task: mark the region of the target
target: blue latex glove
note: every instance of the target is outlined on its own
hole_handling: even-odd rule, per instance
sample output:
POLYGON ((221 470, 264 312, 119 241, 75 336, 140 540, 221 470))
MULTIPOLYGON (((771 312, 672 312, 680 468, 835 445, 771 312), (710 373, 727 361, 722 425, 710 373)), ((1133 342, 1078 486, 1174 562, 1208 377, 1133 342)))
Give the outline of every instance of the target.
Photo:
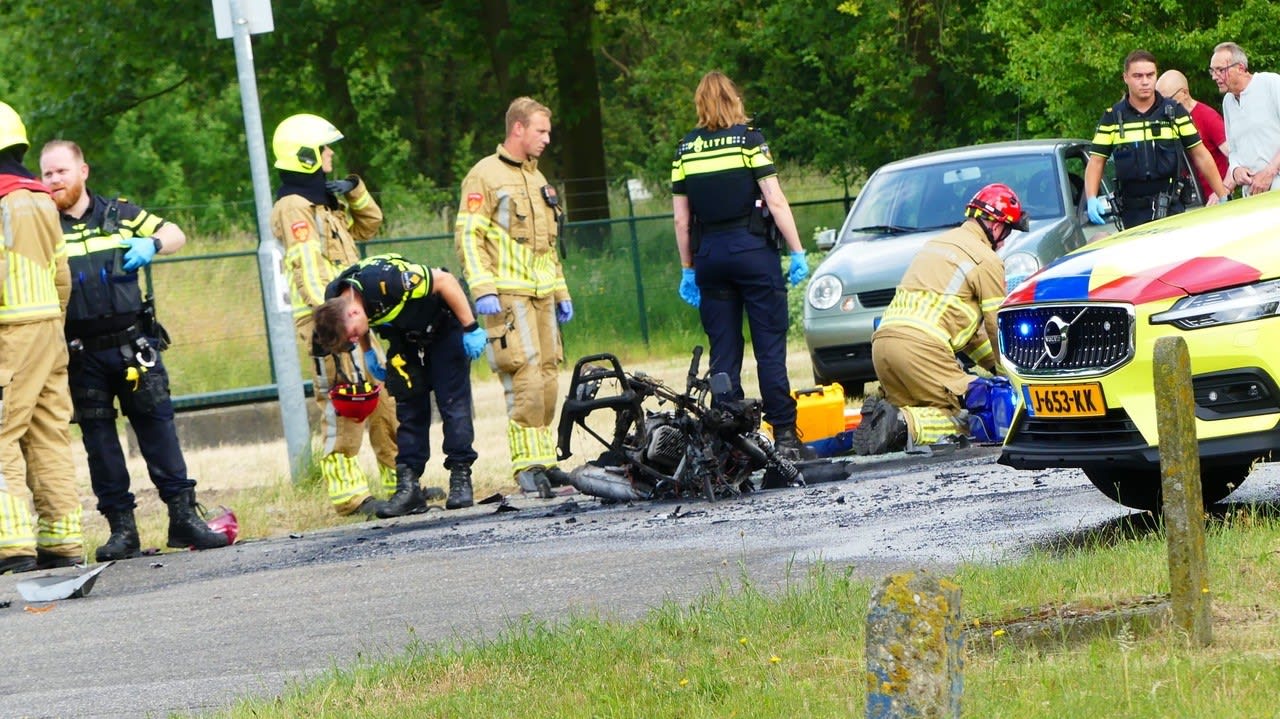
POLYGON ((364 357, 366 368, 370 375, 375 379, 381 382, 386 380, 386 368, 381 362, 377 352, 373 347, 364 351, 364 357))
POLYGON ((789 272, 788 273, 791 286, 797 286, 809 276, 809 270, 806 258, 806 253, 803 249, 790 252, 789 272))
POLYGON ((496 294, 489 294, 481 297, 476 300, 475 305, 477 313, 483 315, 489 315, 498 314, 501 310, 501 304, 496 294))
POLYGON ((558 323, 563 324, 567 323, 573 318, 573 307, 570 300, 564 300, 557 303, 556 310, 556 318, 558 323))
POLYGON ((700 290, 696 282, 694 268, 682 268, 682 276, 679 288, 679 295, 684 301, 693 307, 697 308, 700 304, 700 290))
POLYGON ((126 271, 134 271, 151 263, 156 253, 155 243, 152 237, 132 237, 122 241, 122 247, 129 247, 124 256, 125 262, 122 268, 126 271))
POLYGON ((488 341, 487 332, 482 326, 477 328, 463 335, 463 342, 464 350, 468 358, 472 360, 478 359, 484 352, 488 341))
POLYGON ((1087 202, 1086 207, 1089 220, 1094 224, 1100 225, 1105 224, 1105 220, 1102 215, 1104 209, 1102 203, 1097 196, 1087 198, 1087 202))

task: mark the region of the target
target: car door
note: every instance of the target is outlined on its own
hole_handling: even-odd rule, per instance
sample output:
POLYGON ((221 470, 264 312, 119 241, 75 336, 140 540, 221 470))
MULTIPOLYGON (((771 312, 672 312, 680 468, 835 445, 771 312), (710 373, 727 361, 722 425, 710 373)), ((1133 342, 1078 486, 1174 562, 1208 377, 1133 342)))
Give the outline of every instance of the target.
MULTIPOLYGON (((1084 177, 1089 158, 1087 143, 1068 147, 1063 160, 1072 189, 1075 211, 1072 217, 1077 228, 1073 233, 1073 237, 1078 237, 1078 242, 1070 250, 1118 231, 1113 221, 1102 225, 1095 225, 1090 222, 1086 209, 1086 199, 1084 195, 1084 177)), ((1115 171, 1113 162, 1109 157, 1106 162, 1099 192, 1099 197, 1109 197, 1115 186, 1115 171)))

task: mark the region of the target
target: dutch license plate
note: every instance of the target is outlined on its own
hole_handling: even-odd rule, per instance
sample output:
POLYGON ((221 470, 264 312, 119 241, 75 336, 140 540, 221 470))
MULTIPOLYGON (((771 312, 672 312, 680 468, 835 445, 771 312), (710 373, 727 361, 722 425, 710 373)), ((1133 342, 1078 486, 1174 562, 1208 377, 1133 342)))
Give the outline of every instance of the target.
POLYGON ((1100 383, 1083 383, 1078 384, 1040 385, 1034 386, 1024 385, 1026 403, 1032 416, 1043 417, 1079 417, 1102 416, 1106 414, 1106 408, 1100 383))

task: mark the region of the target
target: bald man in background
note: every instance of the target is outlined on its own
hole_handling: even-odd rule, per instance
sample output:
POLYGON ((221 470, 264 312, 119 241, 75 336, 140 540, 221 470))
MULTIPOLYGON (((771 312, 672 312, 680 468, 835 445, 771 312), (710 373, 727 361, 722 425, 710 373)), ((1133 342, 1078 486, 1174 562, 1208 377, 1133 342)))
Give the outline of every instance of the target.
MULTIPOLYGON (((1228 189, 1234 189, 1234 184, 1226 181, 1226 173, 1229 165, 1228 161, 1225 126, 1222 116, 1213 108, 1205 103, 1197 101, 1190 95, 1188 82, 1184 74, 1176 70, 1169 70, 1160 75, 1155 86, 1158 93, 1179 103, 1187 110, 1196 129, 1215 164, 1228 189)), ((1211 185, 1195 168, 1196 176, 1200 186, 1202 198, 1207 198, 1212 191, 1211 185)))

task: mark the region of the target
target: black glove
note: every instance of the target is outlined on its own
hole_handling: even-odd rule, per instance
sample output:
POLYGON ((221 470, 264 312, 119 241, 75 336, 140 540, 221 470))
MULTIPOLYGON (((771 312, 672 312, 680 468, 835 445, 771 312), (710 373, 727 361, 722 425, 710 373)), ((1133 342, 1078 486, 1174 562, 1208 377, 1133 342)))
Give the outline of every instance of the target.
POLYGON ((345 179, 326 181, 326 190, 330 193, 339 197, 344 196, 356 188, 359 179, 354 175, 350 175, 345 179))

